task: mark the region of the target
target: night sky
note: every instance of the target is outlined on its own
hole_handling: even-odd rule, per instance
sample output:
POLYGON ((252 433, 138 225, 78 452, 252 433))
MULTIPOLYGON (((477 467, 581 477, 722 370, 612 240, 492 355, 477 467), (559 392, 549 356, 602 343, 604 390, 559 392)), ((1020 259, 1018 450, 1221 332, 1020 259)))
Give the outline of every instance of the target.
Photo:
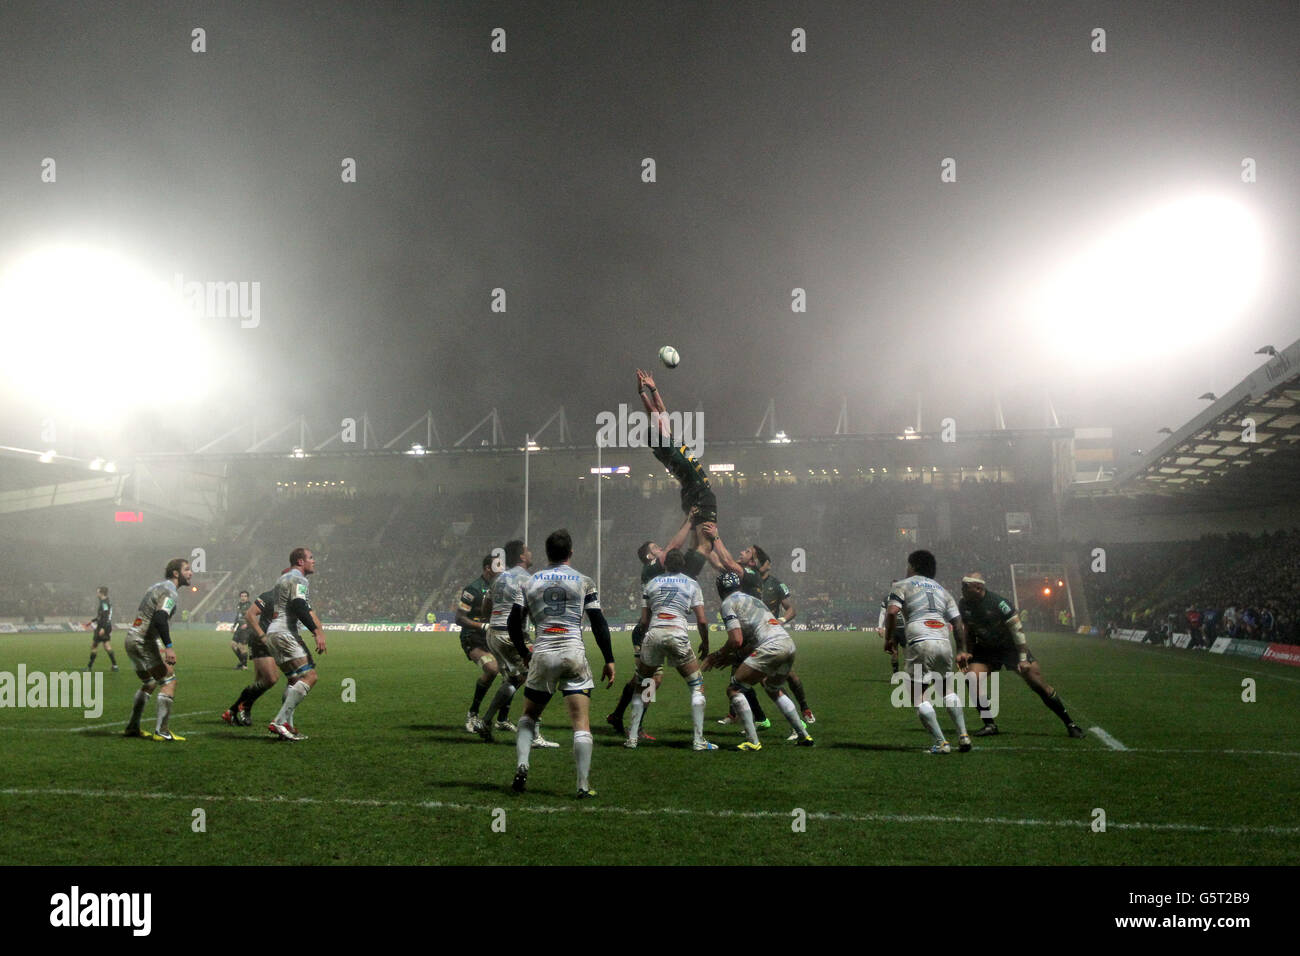
MULTIPOLYGON (((260 325, 214 318, 139 343, 138 361, 105 372, 148 406, 102 436, 107 452, 166 450, 187 436, 205 440, 254 415, 266 423, 305 413, 322 440, 342 417, 368 411, 385 440, 430 407, 444 442, 454 441, 495 405, 511 441, 564 405, 580 439, 601 411, 635 399, 633 371, 668 343, 682 351, 681 368, 658 375, 670 407, 704 405, 708 435, 752 436, 771 397, 781 426, 794 436, 831 433, 845 395, 853 431, 887 431, 914 423, 918 398, 927 431, 951 414, 962 428, 990 428, 995 391, 1013 428, 1045 425, 1047 394, 1066 425, 1114 425, 1121 450, 1155 445, 1159 426, 1177 427, 1259 364, 1259 345, 1288 346, 1300 333, 1294 263, 1300 250, 1300 5, 1291 2, 1171 3, 912 2, 899 3, 377 3, 292 5, 231 3, 3 4, 0 17, 0 271, 33 248, 76 241, 117 250, 159 278, 260 282, 260 325), (1248 304, 1194 342, 1135 350, 1120 335, 1101 356, 1047 350, 1019 304, 1024 290, 1090 237, 1158 203, 1205 192, 1232 199, 1259 224, 1261 281, 1248 304), (168 396, 150 383, 157 362, 192 369, 196 388, 168 396), (940 160, 956 158, 957 182, 940 182, 940 160), (41 182, 42 158, 57 159, 57 183, 41 182), (1241 182, 1242 158, 1256 159, 1258 182, 1241 182), (793 288, 807 290, 807 313, 791 312, 793 288), (807 53, 791 52, 793 28, 806 30, 807 53), (356 159, 356 183, 340 181, 344 157, 356 159), (193 28, 206 30, 206 53, 191 52, 193 28), (506 30, 506 53, 489 49, 495 27, 506 30), (643 158, 655 159, 657 182, 642 183, 643 158), (490 311, 496 287, 506 289, 507 312, 490 311), (1106 29, 1106 53, 1091 51, 1095 27, 1106 29)), ((9 388, 0 418, 0 443, 34 448, 49 400, 9 388)), ((24 362, 10 315, 0 317, 6 362, 24 362)))

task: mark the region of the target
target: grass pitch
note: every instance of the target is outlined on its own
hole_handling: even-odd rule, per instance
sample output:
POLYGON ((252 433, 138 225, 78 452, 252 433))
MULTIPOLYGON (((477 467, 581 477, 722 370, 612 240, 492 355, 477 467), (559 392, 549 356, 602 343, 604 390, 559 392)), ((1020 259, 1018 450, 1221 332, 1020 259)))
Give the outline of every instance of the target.
MULTIPOLYGON (((234 672, 228 636, 204 631, 177 631, 179 694, 172 727, 189 741, 169 746, 120 736, 137 682, 118 643, 121 672, 104 674, 105 713, 92 722, 78 710, 0 709, 4 759, 0 785, 0 864, 140 864, 142 845, 165 846, 171 862, 182 864, 1030 864, 1077 865, 1294 864, 1298 861, 1300 748, 1289 734, 1300 705, 1300 671, 1258 662, 1068 636, 1033 635, 1030 645, 1078 724, 1105 730, 1074 741, 1017 676, 1002 675, 998 737, 978 739, 970 754, 933 757, 914 711, 890 706, 889 661, 873 633, 797 633, 798 667, 817 717, 814 749, 796 749, 774 705, 761 753, 692 752, 685 682, 670 670, 646 726, 659 740, 628 752, 603 721, 631 667, 629 635, 614 634, 620 677, 614 689, 593 691, 595 801, 576 802, 571 739, 561 698, 550 703, 543 728, 562 748, 533 752, 529 793, 512 795, 513 738, 488 746, 462 728, 476 673, 452 634, 331 633, 318 684, 297 712, 305 743, 278 742, 265 733, 284 682, 257 703, 254 728, 228 728, 219 718, 253 672, 234 672), (1245 678, 1256 681, 1255 702, 1242 701, 1245 678), (343 701, 342 683, 355 680, 356 702, 343 701), (1105 811, 1106 831, 1094 830, 1097 809, 1105 811), (196 810, 204 810, 205 830, 195 830, 196 810)), ((68 671, 84 666, 89 640, 79 635, 0 636, 0 671, 68 671)), ((714 722, 725 712, 725 673, 709 674, 706 735, 723 747, 739 741, 735 729, 714 722)))

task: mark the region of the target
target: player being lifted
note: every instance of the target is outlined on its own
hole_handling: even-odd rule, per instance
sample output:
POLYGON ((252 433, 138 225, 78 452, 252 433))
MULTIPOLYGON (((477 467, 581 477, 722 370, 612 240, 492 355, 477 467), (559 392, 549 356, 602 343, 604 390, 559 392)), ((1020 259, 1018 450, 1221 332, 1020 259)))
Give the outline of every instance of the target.
POLYGON ((980 675, 1003 668, 1014 668, 1048 708, 1064 723, 1069 737, 1082 739, 1086 733, 1073 722, 1054 688, 1045 681, 1038 664, 1030 651, 1016 611, 1004 598, 987 590, 984 577, 977 571, 962 577, 962 596, 958 608, 972 638, 972 652, 964 656, 970 671, 975 674, 980 713, 984 726, 974 735, 987 736, 998 734, 999 730, 990 710, 986 684, 978 679, 980 675))
POLYGON ((966 729, 960 698, 955 692, 954 658, 950 633, 956 634, 958 662, 966 657, 966 633, 955 601, 934 578, 937 568, 935 556, 927 550, 916 550, 907 557, 907 577, 893 584, 886 602, 886 611, 883 626, 887 651, 895 641, 897 619, 901 616, 906 644, 904 663, 904 682, 908 686, 910 699, 923 725, 933 736, 931 754, 949 754, 952 748, 940 728, 933 704, 925 698, 925 687, 931 680, 942 682, 944 705, 957 728, 960 752, 971 751, 971 741, 966 729))
MULTIPOLYGON (((521 598, 523 587, 530 578, 532 555, 522 540, 516 539, 506 543, 504 550, 505 570, 494 577, 485 606, 490 624, 486 639, 487 650, 495 660, 501 673, 501 681, 485 715, 478 722, 478 732, 485 742, 494 742, 493 730, 517 734, 518 727, 508 721, 508 711, 512 698, 527 676, 527 669, 510 639, 507 624, 510 610, 521 598)), ((544 739, 537 724, 532 747, 557 748, 560 744, 544 739)))
POLYGON ((490 588, 498 572, 494 567, 494 557, 490 554, 483 557, 481 576, 463 588, 455 608, 455 619, 460 628, 461 646, 468 660, 481 668, 465 723, 465 732, 478 733, 482 722, 478 714, 480 704, 500 671, 497 662, 488 648, 489 617, 487 605, 490 588))
MULTIPOLYGON (((638 392, 644 407, 657 431, 650 439, 654 456, 663 464, 679 483, 682 510, 690 519, 692 526, 717 521, 717 502, 704 466, 689 453, 687 446, 679 441, 679 436, 673 434, 668 413, 651 374, 637 368, 638 392)), ((706 556, 712 546, 693 526, 688 547, 706 556)), ((697 559, 687 555, 688 571, 697 559)))
POLYGON ((142 599, 128 634, 126 651, 142 684, 135 694, 132 710, 124 732, 126 737, 142 737, 157 741, 182 742, 186 739, 169 731, 169 722, 177 687, 174 670, 176 659, 170 635, 169 623, 179 604, 178 587, 189 585, 192 579, 190 563, 182 558, 173 558, 166 565, 164 579, 149 588, 142 599), (151 734, 140 730, 140 719, 145 705, 156 688, 158 692, 155 731, 151 734))
MULTIPOLYGON (((670 541, 667 548, 661 548, 652 540, 645 541, 637 550, 637 557, 641 564, 640 585, 643 591, 650 580, 664 573, 664 555, 669 551, 682 549, 692 529, 691 516, 688 515, 680 528, 670 541)), ((606 722, 612 726, 620 737, 625 737, 624 715, 634 696, 641 690, 635 671, 622 691, 618 705, 606 718, 606 722)), ((688 563, 684 563, 685 572, 695 579, 705 564, 704 555, 693 549, 686 557, 688 563)), ((639 660, 645 630, 639 621, 632 630, 633 659, 639 660)), ((644 713, 638 739, 655 739, 644 732, 644 713)))
POLYGON ((813 746, 813 741, 793 702, 781 689, 794 664, 796 648, 789 635, 758 598, 742 592, 739 575, 728 570, 716 578, 717 593, 722 600, 721 615, 729 637, 723 648, 705 657, 703 667, 706 671, 728 662, 748 647, 749 653, 734 671, 727 692, 744 728, 746 740, 735 748, 741 751, 756 751, 761 749, 751 709, 741 690, 760 683, 796 732, 799 746, 813 746))
POLYGON ((252 603, 249 598, 249 592, 245 590, 240 590, 238 599, 231 648, 237 658, 236 670, 246 670, 249 657, 249 646, 252 629, 246 617, 252 603))
POLYGON ((317 676, 312 658, 298 633, 299 625, 305 626, 314 635, 317 652, 326 653, 326 635, 319 618, 309 604, 308 576, 314 573, 315 560, 312 552, 304 547, 294 548, 289 557, 290 567, 277 581, 273 589, 273 616, 265 636, 265 642, 280 670, 286 675, 289 684, 280 710, 267 727, 271 733, 287 740, 305 740, 306 736, 297 731, 294 721, 296 708, 315 684, 317 676))
POLYGON ((511 789, 518 793, 526 790, 535 725, 556 690, 563 693, 574 731, 573 748, 577 774, 577 798, 582 799, 597 796, 589 781, 593 742, 589 720, 589 695, 594 686, 582 637, 582 617, 585 612, 605 662, 602 675, 606 688, 612 687, 616 674, 608 625, 602 613, 594 581, 571 567, 572 543, 568 530, 561 529, 549 534, 545 544, 549 566, 531 576, 511 609, 507 622, 509 635, 522 660, 528 664, 524 712, 519 721, 516 742, 517 768, 511 789), (526 613, 535 627, 534 651, 528 651, 524 626, 526 613))
MULTIPOLYGON (((676 668, 688 685, 693 729, 693 749, 697 751, 717 750, 716 746, 703 738, 703 725, 706 702, 700 665, 690 644, 687 615, 693 615, 701 640, 699 655, 708 656, 708 624, 704 613, 702 593, 698 583, 685 573, 685 560, 680 551, 673 549, 663 557, 664 573, 654 577, 644 587, 640 625, 645 634, 635 671, 639 684, 652 679, 656 691, 661 684, 665 660, 676 668)), ((635 750, 646 703, 641 693, 633 696, 631 726, 624 746, 635 750)))
POLYGON ((112 622, 112 605, 109 599, 109 590, 105 585, 97 588, 96 608, 95 615, 86 626, 93 628, 92 643, 88 664, 85 669, 91 671, 97 654, 98 645, 102 643, 110 659, 112 672, 119 670, 111 644, 112 622))

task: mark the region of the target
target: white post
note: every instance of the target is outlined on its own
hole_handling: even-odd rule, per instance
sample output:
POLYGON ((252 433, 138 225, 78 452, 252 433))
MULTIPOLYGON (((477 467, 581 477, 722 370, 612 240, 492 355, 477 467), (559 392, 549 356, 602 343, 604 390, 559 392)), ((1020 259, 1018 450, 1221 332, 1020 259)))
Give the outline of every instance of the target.
POLYGON ((524 472, 525 470, 524 521, 523 539, 526 545, 528 541, 529 507, 529 458, 531 443, 530 436, 526 434, 525 441, 525 453, 524 472))
POLYGON ((602 508, 602 493, 603 483, 601 441, 597 439, 597 476, 596 541, 596 576, 597 594, 600 594, 601 568, 602 508))

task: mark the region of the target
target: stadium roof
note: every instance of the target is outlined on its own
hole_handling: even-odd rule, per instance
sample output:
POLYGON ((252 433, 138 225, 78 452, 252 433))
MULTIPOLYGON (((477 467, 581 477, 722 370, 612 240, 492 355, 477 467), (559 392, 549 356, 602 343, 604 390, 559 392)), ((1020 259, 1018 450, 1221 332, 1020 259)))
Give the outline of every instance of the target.
POLYGON ((1198 509, 1267 506, 1293 501, 1300 495, 1300 340, 1277 352, 1267 362, 1147 454, 1118 471, 1113 481, 1073 488, 1079 494, 1159 495, 1198 509))

